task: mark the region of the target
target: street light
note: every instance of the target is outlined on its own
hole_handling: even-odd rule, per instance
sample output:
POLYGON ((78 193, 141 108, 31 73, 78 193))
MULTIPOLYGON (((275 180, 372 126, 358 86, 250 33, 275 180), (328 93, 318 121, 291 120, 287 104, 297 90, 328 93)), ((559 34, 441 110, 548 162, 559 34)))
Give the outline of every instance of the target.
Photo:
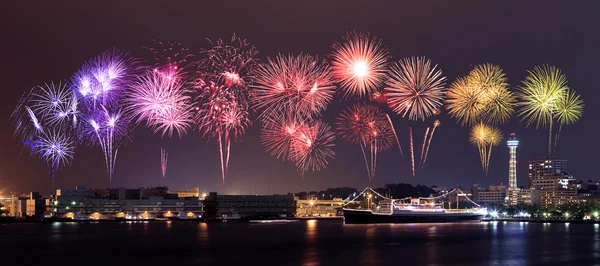
POLYGON ((564 214, 566 218, 569 218, 569 213, 567 212, 564 214))
POLYGON ((597 218, 600 216, 600 213, 597 211, 593 213, 593 215, 596 219, 597 218))

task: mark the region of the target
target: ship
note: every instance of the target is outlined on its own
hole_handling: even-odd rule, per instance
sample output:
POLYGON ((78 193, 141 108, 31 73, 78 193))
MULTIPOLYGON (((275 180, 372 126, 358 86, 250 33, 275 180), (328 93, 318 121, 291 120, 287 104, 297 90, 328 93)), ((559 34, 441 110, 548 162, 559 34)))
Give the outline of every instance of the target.
MULTIPOLYGON (((487 213, 487 209, 477 205, 473 208, 459 209, 444 208, 443 205, 435 200, 439 197, 421 198, 411 198, 396 200, 387 198, 378 194, 380 198, 378 204, 368 204, 371 208, 361 209, 357 209, 343 208, 343 214, 345 223, 436 223, 453 222, 480 221, 487 213)), ((372 194, 368 194, 370 199, 372 194)))

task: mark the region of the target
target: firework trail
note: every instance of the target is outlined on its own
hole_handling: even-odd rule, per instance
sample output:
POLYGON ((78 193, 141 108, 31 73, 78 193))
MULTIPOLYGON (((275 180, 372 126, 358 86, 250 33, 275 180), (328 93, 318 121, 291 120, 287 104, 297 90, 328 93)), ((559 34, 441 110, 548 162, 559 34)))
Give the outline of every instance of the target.
POLYGON ((81 125, 82 139, 93 146, 98 145, 104 154, 107 171, 110 180, 112 180, 118 150, 123 141, 130 138, 132 132, 131 118, 123 109, 124 99, 127 87, 136 70, 136 62, 128 54, 117 49, 111 49, 94 58, 88 60, 72 78, 72 88, 77 97, 80 104, 80 115, 85 122, 81 125))
POLYGON ((387 118, 381 109, 373 105, 360 105, 356 104, 346 109, 336 118, 337 132, 340 137, 349 142, 360 146, 367 166, 367 171, 370 182, 375 176, 377 156, 378 152, 387 150, 393 146, 395 136, 387 118))
POLYGON ((426 162, 428 153, 431 143, 433 136, 437 127, 441 124, 439 120, 435 120, 433 125, 433 129, 432 130, 428 141, 427 146, 423 160, 421 167, 422 168, 423 168, 426 162))
POLYGON ((353 32, 349 32, 343 37, 341 42, 337 42, 332 45, 333 51, 330 56, 334 74, 340 83, 340 88, 344 89, 344 93, 346 97, 353 96, 363 97, 373 95, 387 78, 387 68, 389 64, 389 53, 386 47, 384 47, 380 39, 369 34, 353 32))
POLYGON ((521 121, 527 121, 527 126, 536 123, 536 128, 543 127, 548 127, 549 131, 548 155, 552 153, 552 143, 553 127, 555 123, 560 123, 559 134, 562 129, 562 125, 568 124, 572 124, 578 121, 583 112, 583 102, 577 94, 567 87, 567 79, 560 69, 551 66, 545 65, 543 66, 536 66, 529 74, 518 89, 517 96, 520 108, 518 115, 521 116, 521 121))
POLYGON ((415 176, 415 169, 414 164, 415 166, 414 159, 414 153, 413 140, 412 127, 409 127, 409 142, 410 140, 409 146, 410 144, 409 148, 411 156, 411 166, 413 177, 415 176))
POLYGON ((161 162, 161 167, 162 177, 164 178, 166 174, 168 158, 168 154, 164 148, 161 148, 161 152, 160 156, 161 162))
POLYGON ((201 80, 196 83, 197 96, 194 103, 197 112, 194 118, 197 130, 204 136, 218 141, 223 184, 227 175, 230 155, 231 141, 240 138, 250 124, 249 111, 249 95, 248 86, 254 81, 254 71, 259 61, 256 56, 258 52, 256 48, 245 40, 241 39, 234 35, 229 43, 220 39, 214 42, 210 41, 211 48, 202 50, 201 57, 198 62, 199 70, 202 74, 201 80))
POLYGON ((327 66, 315 56, 301 54, 296 56, 290 55, 279 55, 274 58, 268 58, 266 64, 260 65, 256 72, 256 83, 252 87, 252 96, 253 107, 262 113, 261 118, 271 116, 278 112, 285 110, 297 113, 303 117, 308 118, 319 116, 321 112, 325 110, 327 106, 331 101, 336 88, 334 84, 333 75, 327 66))
POLYGON ((430 131, 430 127, 427 127, 425 132, 423 141, 422 146, 420 157, 419 165, 423 166, 423 163, 425 151, 426 146, 429 132, 430 131))
POLYGON ((386 116, 389 122, 391 130, 392 130, 396 141, 402 158, 404 158, 403 151, 399 140, 393 124, 391 119, 389 115, 387 113, 386 116))

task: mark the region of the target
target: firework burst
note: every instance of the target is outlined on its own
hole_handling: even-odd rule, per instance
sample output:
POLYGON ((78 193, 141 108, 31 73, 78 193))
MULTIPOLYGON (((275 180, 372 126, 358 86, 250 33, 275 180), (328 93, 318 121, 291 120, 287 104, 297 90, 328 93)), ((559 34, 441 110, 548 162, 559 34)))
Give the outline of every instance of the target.
POLYGON ((318 121, 310 125, 302 127, 298 133, 292 144, 293 157, 299 171, 303 173, 306 171, 317 171, 326 167, 328 160, 333 159, 336 153, 333 150, 335 139, 334 133, 330 129, 330 125, 318 121))
POLYGON ((509 91, 506 77, 502 69, 498 66, 490 64, 483 64, 475 67, 466 77, 462 77, 453 82, 448 90, 446 102, 449 114, 463 125, 473 125, 479 122, 483 122, 491 124, 498 124, 506 122, 512 114, 516 102, 512 92, 509 91))
POLYGON ((369 34, 350 32, 343 37, 341 42, 337 42, 332 45, 333 51, 331 58, 334 75, 340 81, 340 86, 344 91, 345 96, 356 96, 361 97, 373 95, 387 79, 387 68, 389 64, 389 53, 386 47, 384 47, 380 39, 369 34))
MULTIPOLYGON (((552 150, 553 128, 554 124, 558 122, 560 125, 559 134, 562 129, 562 125, 568 124, 572 124, 579 120, 583 112, 583 102, 578 94, 567 87, 567 79, 560 69, 551 66, 545 65, 535 67, 522 83, 517 94, 520 108, 518 114, 522 121, 526 121, 527 126, 536 123, 536 128, 543 127, 549 129, 549 137, 548 154, 550 155, 552 150)), ((556 144, 559 135, 557 133, 554 144, 556 144)))
POLYGON ((385 89, 388 103, 394 111, 403 117, 407 116, 411 120, 424 120, 435 113, 443 104, 445 92, 445 82, 446 78, 442 76, 441 70, 437 69, 437 65, 432 66, 431 61, 424 58, 411 57, 401 60, 393 65, 390 72, 390 78, 385 89))
POLYGON ((256 82, 252 89, 253 99, 253 107, 262 112, 262 117, 270 116, 277 112, 284 110, 298 113, 305 117, 309 117, 318 116, 327 106, 331 101, 336 88, 334 84, 333 76, 328 67, 321 62, 318 57, 304 54, 296 56, 288 55, 279 55, 274 58, 268 58, 267 63, 262 65, 257 69, 256 82))
POLYGON ((190 70, 190 66, 191 66, 195 56, 189 48, 178 42, 172 41, 167 41, 153 40, 153 46, 142 47, 153 56, 152 69, 159 74, 166 77, 180 76, 186 78, 190 70))
POLYGON ((155 71, 148 71, 143 75, 138 77, 138 80, 131 85, 127 94, 128 109, 136 119, 138 123, 145 121, 147 126, 153 129, 155 133, 160 131, 162 136, 168 135, 170 138, 174 131, 181 137, 190 129, 192 120, 191 114, 192 108, 192 100, 189 91, 184 85, 177 76, 169 77, 160 74, 155 71))
POLYGON ((61 83, 51 83, 33 88, 29 93, 24 95, 11 117, 15 124, 15 135, 19 136, 32 157, 38 158, 44 161, 52 178, 53 185, 54 185, 55 175, 61 168, 70 164, 74 155, 74 147, 73 134, 75 129, 77 114, 77 106, 76 101, 68 88, 61 83))

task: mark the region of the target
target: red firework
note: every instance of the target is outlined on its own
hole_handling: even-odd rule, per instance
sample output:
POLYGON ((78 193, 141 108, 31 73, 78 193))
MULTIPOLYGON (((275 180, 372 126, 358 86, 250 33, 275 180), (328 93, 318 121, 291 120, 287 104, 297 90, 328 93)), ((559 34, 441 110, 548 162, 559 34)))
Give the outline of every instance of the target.
POLYGON ((387 150, 392 147, 395 139, 395 135, 386 115, 380 108, 372 105, 354 105, 342 112, 338 117, 336 122, 338 135, 351 143, 360 145, 363 154, 367 169, 369 181, 373 179, 375 175, 376 164, 376 160, 378 152, 387 150))
POLYGON ((269 58, 267 63, 262 65, 257 69, 256 78, 256 83, 252 86, 253 104, 254 108, 262 112, 262 117, 271 116, 278 112, 285 110, 295 113, 299 113, 304 117, 318 116, 327 106, 331 102, 335 87, 332 73, 327 66, 320 61, 318 57, 304 54, 295 56, 289 55, 279 55, 274 58, 269 58))
POLYGON ((352 32, 343 37, 341 42, 337 42, 332 45, 333 52, 330 56, 332 61, 333 71, 335 76, 339 81, 341 86, 345 91, 345 96, 357 96, 361 97, 373 95, 387 78, 388 67, 389 63, 389 52, 382 44, 380 39, 369 34, 352 32))

